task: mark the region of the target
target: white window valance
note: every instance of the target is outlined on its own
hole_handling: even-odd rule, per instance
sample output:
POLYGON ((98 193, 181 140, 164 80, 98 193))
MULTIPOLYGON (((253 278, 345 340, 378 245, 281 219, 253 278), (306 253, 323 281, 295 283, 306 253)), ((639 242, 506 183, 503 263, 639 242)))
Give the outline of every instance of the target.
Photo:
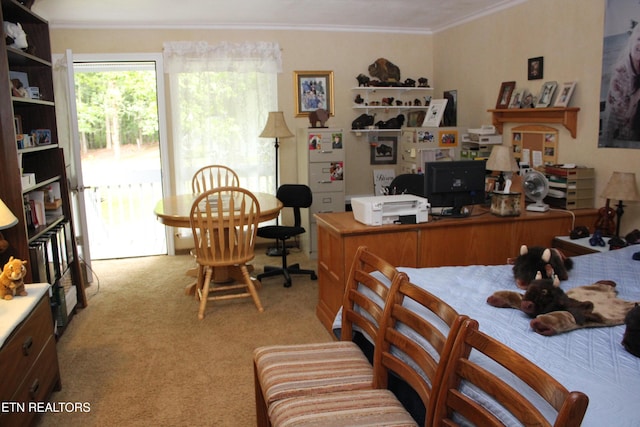
POLYGON ((270 42, 248 42, 242 43, 222 42, 212 45, 204 41, 175 41, 163 43, 163 49, 165 73, 188 73, 208 71, 219 72, 243 72, 277 73, 282 72, 281 50, 278 43, 270 42))

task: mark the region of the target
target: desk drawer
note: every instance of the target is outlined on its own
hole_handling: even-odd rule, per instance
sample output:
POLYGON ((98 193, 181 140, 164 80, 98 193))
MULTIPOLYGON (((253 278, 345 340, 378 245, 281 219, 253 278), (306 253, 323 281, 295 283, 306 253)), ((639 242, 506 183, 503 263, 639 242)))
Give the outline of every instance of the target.
POLYGON ((25 372, 29 370, 53 333, 52 315, 48 296, 44 296, 32 312, 16 330, 2 348, 0 355, 0 370, 3 376, 3 385, 0 391, 0 401, 10 400, 13 394, 22 381, 25 372))
POLYGON ((313 193, 320 192, 343 191, 344 187, 344 183, 343 179, 337 180, 332 177, 332 173, 336 167, 336 163, 332 162, 321 162, 317 163, 309 163, 309 185, 313 192, 313 193))

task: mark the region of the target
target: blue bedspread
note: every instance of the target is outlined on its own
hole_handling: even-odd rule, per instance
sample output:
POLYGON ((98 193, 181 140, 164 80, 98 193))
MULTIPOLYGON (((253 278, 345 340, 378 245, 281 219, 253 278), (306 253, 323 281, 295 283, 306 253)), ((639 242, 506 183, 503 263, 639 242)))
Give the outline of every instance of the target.
MULTIPOLYGON (((551 374, 568 389, 585 392, 590 399, 583 425, 597 427, 605 425, 628 426, 640 426, 640 405, 637 400, 640 395, 640 359, 627 352, 621 344, 625 326, 582 329, 550 337, 537 334, 529 326, 530 319, 518 310, 492 307, 486 303, 486 298, 497 290, 517 290, 510 265, 426 268, 398 268, 408 274, 412 282, 426 289, 446 301, 460 313, 469 315, 479 321, 480 329, 519 352, 551 374)), ((640 246, 635 246, 598 254, 574 257, 574 267, 569 276, 569 280, 561 282, 561 287, 565 290, 578 286, 590 284, 602 279, 612 280, 616 282, 619 297, 632 301, 640 301, 640 261, 632 260, 632 254, 640 250, 640 246)), ((337 330, 340 326, 339 315, 334 325, 337 330)))

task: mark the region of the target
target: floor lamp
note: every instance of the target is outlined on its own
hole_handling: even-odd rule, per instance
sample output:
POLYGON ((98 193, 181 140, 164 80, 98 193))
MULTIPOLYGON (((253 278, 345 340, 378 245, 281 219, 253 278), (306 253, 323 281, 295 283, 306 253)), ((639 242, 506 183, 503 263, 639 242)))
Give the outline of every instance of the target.
MULTIPOLYGON (((279 111, 274 112, 269 112, 267 122, 264 129, 258 137, 267 138, 275 138, 275 186, 276 194, 279 187, 279 166, 278 164, 279 138, 288 138, 294 136, 287 126, 284 117, 283 112, 279 111)), ((276 247, 267 249, 267 255, 272 256, 281 256, 281 252, 280 248, 276 247)), ((276 224, 278 224, 278 217, 276 217, 276 224)), ((283 251, 286 248, 282 248, 283 251)))

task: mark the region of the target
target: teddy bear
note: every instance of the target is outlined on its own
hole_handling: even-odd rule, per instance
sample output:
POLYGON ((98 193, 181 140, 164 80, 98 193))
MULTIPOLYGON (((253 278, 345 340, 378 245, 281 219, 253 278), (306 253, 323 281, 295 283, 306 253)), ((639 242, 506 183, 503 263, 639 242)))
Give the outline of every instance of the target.
POLYGON ((26 267, 27 261, 22 261, 11 256, 9 260, 5 265, 0 276, 0 298, 6 300, 11 300, 15 296, 26 296, 27 292, 24 285, 24 278, 26 275, 26 267))
POLYGON ((513 266, 514 279, 518 288, 522 289, 526 289, 531 281, 535 279, 538 273, 542 274, 542 278, 554 279, 553 275, 557 275, 559 280, 568 280, 568 272, 573 268, 573 260, 567 257, 560 251, 554 248, 547 248, 536 246, 529 247, 522 245, 520 249, 520 255, 515 258, 510 258, 506 261, 513 266))

